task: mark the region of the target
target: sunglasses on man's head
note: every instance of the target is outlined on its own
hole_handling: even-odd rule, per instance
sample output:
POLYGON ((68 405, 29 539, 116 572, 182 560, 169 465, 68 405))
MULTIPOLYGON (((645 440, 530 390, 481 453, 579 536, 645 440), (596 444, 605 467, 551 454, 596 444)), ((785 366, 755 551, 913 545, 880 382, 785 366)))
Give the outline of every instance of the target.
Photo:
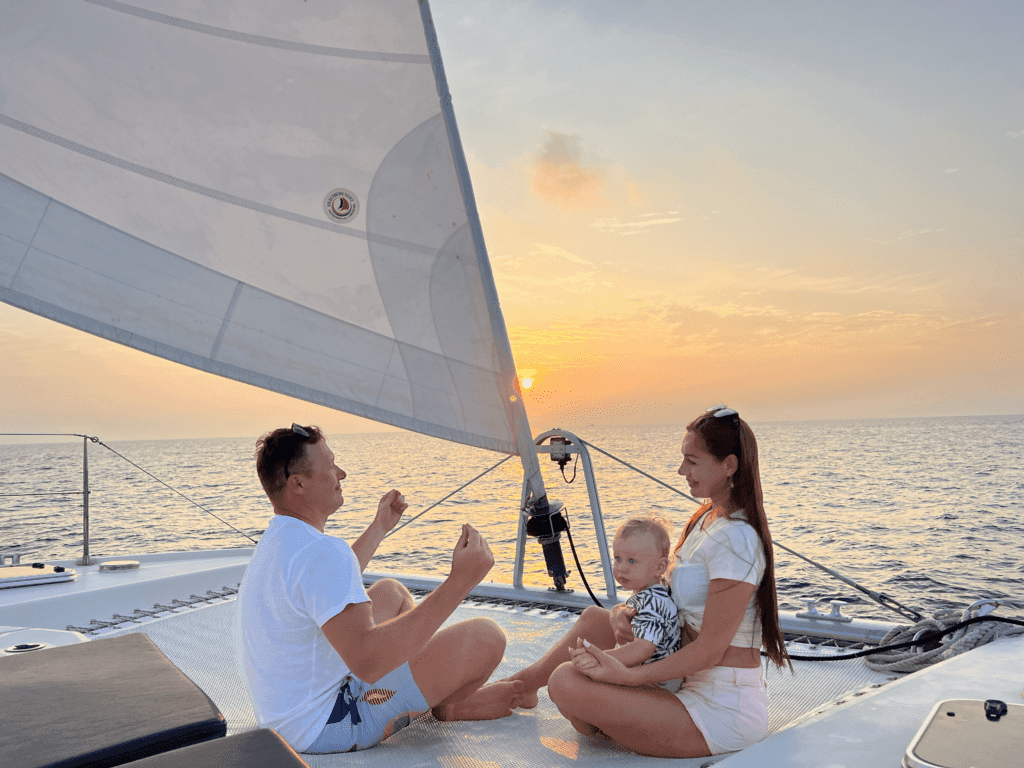
MULTIPOLYGON (((304 444, 307 439, 311 438, 311 433, 306 429, 297 423, 293 423, 291 429, 293 434, 304 439, 296 445, 296 449, 300 445, 304 444)), ((289 478, 292 473, 289 471, 289 467, 293 460, 294 460, 296 451, 293 450, 293 455, 284 466, 285 481, 289 478)))

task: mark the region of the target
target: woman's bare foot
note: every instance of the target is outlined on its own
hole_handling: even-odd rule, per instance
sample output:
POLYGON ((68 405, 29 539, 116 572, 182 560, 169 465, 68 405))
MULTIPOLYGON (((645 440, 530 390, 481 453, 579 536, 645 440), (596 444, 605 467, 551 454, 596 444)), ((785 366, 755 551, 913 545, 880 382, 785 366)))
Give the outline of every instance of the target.
POLYGON ((484 720, 497 719, 510 715, 515 708, 522 706, 520 699, 524 691, 524 684, 516 679, 509 681, 500 681, 482 686, 470 695, 456 701, 444 703, 433 708, 432 712, 435 718, 442 721, 473 720, 484 720))

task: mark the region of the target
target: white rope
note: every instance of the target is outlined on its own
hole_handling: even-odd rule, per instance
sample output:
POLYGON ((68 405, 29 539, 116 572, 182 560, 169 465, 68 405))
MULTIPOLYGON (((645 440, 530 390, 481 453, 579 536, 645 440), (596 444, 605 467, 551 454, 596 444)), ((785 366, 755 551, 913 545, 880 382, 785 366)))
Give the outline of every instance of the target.
MULTIPOLYGON (((963 628, 943 637, 939 646, 930 650, 914 647, 879 653, 864 658, 865 664, 873 670, 888 672, 912 672, 988 643, 1000 637, 1024 633, 1023 627, 997 622, 981 622, 963 628)), ((1008 600, 982 600, 965 609, 950 609, 937 611, 932 618, 926 618, 911 626, 898 626, 889 631, 878 645, 882 646, 911 641, 921 636, 940 631, 973 617, 986 615, 1000 605, 1024 611, 1024 601, 1008 600)))

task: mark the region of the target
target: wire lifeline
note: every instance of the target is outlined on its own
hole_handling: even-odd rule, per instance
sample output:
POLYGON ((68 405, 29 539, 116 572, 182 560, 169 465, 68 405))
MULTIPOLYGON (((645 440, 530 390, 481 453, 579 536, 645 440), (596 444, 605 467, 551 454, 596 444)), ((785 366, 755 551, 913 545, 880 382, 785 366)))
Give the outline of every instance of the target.
POLYGON ((396 533, 448 499, 474 482, 495 469, 513 457, 511 454, 499 461, 444 497, 422 511, 399 526, 393 529, 385 535, 385 539, 396 533))
MULTIPOLYGON (((773 538, 774 545, 820 569, 842 582, 856 589, 866 595, 879 604, 899 614, 904 618, 917 622, 922 620, 922 615, 917 611, 901 604, 893 598, 865 587, 844 576, 785 546, 773 538)), ((701 501, 658 479, 623 460, 584 440, 580 440, 586 445, 631 469, 641 475, 697 504, 701 501)))
POLYGON ((5 494, 0 494, 0 497, 4 498, 19 497, 55 496, 84 495, 84 491, 66 491, 58 492, 37 493, 5 494))
POLYGON ((918 622, 924 618, 919 612, 905 606, 888 596, 865 587, 827 567, 816 562, 778 542, 773 540, 776 546, 818 568, 844 583, 856 589, 866 595, 879 604, 892 610, 907 619, 918 622))
POLYGON ((219 521, 246 538, 254 544, 259 543, 250 536, 221 518, 200 504, 179 491, 147 470, 121 454, 97 438, 89 437, 91 441, 105 448, 147 475, 219 521))

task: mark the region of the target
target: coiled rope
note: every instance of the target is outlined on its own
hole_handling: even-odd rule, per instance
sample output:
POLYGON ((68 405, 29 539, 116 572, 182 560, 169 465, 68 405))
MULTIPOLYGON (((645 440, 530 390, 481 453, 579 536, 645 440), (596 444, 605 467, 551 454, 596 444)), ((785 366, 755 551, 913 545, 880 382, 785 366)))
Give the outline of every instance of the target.
MULTIPOLYGON (((879 652, 864 659, 866 665, 875 671, 888 672, 913 672, 990 642, 1000 637, 1024 633, 1024 627, 999 622, 983 621, 962 628, 945 636, 936 647, 928 648, 921 645, 879 652)), ((925 618, 911 626, 898 626, 889 631, 881 641, 880 646, 897 645, 918 639, 925 635, 942 632, 959 623, 977 617, 984 616, 1000 606, 1024 611, 1024 601, 990 599, 977 602, 965 609, 949 609, 937 611, 932 618, 925 618)))

